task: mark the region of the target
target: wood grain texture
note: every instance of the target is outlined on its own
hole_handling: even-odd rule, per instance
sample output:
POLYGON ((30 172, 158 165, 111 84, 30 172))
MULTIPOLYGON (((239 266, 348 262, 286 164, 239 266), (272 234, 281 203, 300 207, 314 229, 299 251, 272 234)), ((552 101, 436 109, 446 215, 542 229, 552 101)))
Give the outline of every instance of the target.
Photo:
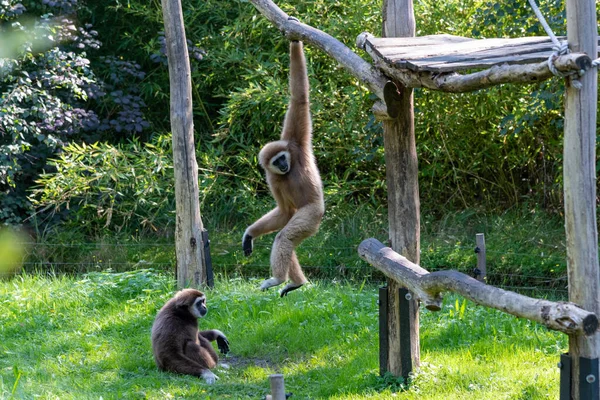
POLYGON ((439 271, 431 273, 396 252, 375 239, 367 239, 359 245, 358 252, 360 257, 381 271, 388 277, 397 281, 408 288, 429 310, 436 311, 441 310, 442 298, 442 292, 450 291, 459 294, 476 303, 540 323, 551 329, 571 335, 594 335, 598 328, 598 318, 596 314, 586 310, 573 303, 565 302, 555 302, 532 298, 486 284, 457 271, 439 271))
MULTIPOLYGON (((597 77, 597 73, 588 73, 579 79, 582 86, 579 90, 568 81, 566 87, 563 162, 566 239, 569 286, 569 300, 594 313, 600 313, 600 301, 599 294, 600 274, 598 260, 598 239, 596 209, 596 185, 597 77)), ((572 51, 590 54, 597 54, 597 40, 596 3, 592 0, 566 0, 567 20, 567 37, 572 51)), ((580 357, 596 359, 600 356, 600 335, 597 333, 591 337, 571 336, 569 342, 569 351, 572 361, 572 399, 580 399, 580 357)), ((595 385, 599 384, 600 380, 596 377, 595 385)))
MULTIPOLYGON (((389 239, 393 248, 404 254, 415 263, 419 263, 420 249, 420 202, 418 186, 418 167, 414 126, 413 89, 405 87, 398 87, 399 91, 394 97, 395 118, 388 119, 383 122, 388 202, 389 239)), ((419 310, 419 303, 413 299, 407 301, 399 296, 402 285, 394 280, 388 278, 388 340, 389 346, 388 371, 394 375, 407 378, 414 368, 420 368, 419 310)), ((412 0, 385 0, 383 4, 383 22, 382 32, 383 36, 391 37, 401 36, 403 40, 408 40, 415 35, 415 21, 412 0)))
POLYGON ((181 4, 180 0, 162 0, 162 4, 167 52, 170 84, 170 118, 172 134, 174 172, 175 177, 176 217, 175 239, 177 262, 177 280, 178 288, 198 287, 206 281, 206 270, 204 264, 204 248, 202 240, 203 225, 200 214, 198 180, 198 167, 195 155, 192 107, 191 76, 183 19, 181 4))

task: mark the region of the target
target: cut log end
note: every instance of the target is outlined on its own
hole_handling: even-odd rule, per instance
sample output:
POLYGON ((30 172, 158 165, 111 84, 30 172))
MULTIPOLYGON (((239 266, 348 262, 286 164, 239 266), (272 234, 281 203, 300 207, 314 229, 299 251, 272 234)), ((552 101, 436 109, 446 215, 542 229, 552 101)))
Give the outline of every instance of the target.
POLYGON ((591 314, 587 316, 586 316, 583 321, 583 328, 585 335, 591 335, 597 331, 599 324, 597 316, 595 314, 591 314))

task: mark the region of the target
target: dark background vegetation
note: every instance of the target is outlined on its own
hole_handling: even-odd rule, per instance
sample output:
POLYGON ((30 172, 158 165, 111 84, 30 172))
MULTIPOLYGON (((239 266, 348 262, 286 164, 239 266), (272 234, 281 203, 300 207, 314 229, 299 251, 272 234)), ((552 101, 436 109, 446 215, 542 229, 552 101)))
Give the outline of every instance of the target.
MULTIPOLYGON (((81 2, 74 0, 7 0, 0 5, 0 35, 12 44, 12 52, 0 61, 0 220, 6 224, 25 226, 38 243, 28 262, 38 267, 94 264, 112 260, 114 267, 137 260, 150 260, 165 266, 173 263, 172 247, 160 250, 159 242, 171 243, 174 220, 174 193, 169 128, 168 78, 160 1, 108 0, 81 2), (107 244, 120 248, 105 251, 107 244)), ((505 85, 464 95, 415 90, 415 110, 423 231, 423 263, 431 268, 472 268, 474 256, 470 242, 476 232, 487 232, 497 241, 497 272, 507 276, 528 273, 516 283, 538 283, 532 277, 542 276, 560 280, 565 271, 562 225, 562 81, 556 78, 538 85, 505 85)), ((237 242, 246 225, 273 205, 256 158, 261 145, 278 137, 287 102, 288 43, 246 0, 207 0, 183 3, 192 72, 194 115, 203 220, 212 234, 219 268, 236 272, 267 269, 269 239, 257 244, 264 257, 254 264, 240 257, 237 242)), ((318 50, 307 46, 314 128, 314 145, 325 188, 327 215, 318 237, 308 241, 299 255, 305 263, 336 277, 366 266, 356 258, 356 243, 371 235, 386 240, 386 200, 382 129, 369 112, 374 100, 364 86, 318 50)), ((426 0, 414 3, 418 35, 448 33, 478 38, 546 35, 529 8, 514 0, 500 3, 477 0, 439 2, 426 0)), ((280 1, 283 11, 333 35, 353 49, 356 36, 365 30, 378 35, 381 25, 381 3, 363 0, 280 1)), ((539 3, 557 36, 565 33, 563 2, 548 0, 539 3)))

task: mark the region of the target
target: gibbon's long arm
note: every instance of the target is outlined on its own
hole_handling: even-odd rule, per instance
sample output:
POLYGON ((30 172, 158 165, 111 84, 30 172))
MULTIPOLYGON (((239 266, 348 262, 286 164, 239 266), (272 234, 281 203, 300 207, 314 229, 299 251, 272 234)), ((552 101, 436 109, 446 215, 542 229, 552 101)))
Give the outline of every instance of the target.
POLYGON ((309 84, 305 57, 302 42, 293 40, 290 44, 290 72, 289 85, 290 95, 289 104, 284 123, 281 139, 296 142, 303 147, 310 146, 311 142, 311 134, 312 128, 311 124, 309 98, 309 84))

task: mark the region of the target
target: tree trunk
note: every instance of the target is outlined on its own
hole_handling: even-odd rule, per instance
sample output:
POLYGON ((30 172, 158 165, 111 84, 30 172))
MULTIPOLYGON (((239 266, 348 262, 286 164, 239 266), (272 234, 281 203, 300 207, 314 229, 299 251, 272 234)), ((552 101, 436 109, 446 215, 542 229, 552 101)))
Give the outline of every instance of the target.
MULTIPOLYGON (((582 85, 582 89, 575 89, 569 79, 566 86, 564 141, 564 179, 565 219, 569 288, 569 300, 600 316, 600 306, 599 291, 600 275, 598 259, 598 238, 596 216, 596 179, 595 175, 596 159, 595 149, 597 100, 597 72, 592 70, 579 79, 582 85)), ((567 36, 571 51, 586 53, 595 59, 597 52, 597 30, 595 0, 568 0, 566 4, 567 14, 567 36)), ((597 365, 600 351, 600 337, 597 333, 591 337, 570 335, 569 352, 572 362, 572 379, 571 394, 573 399, 588 398, 586 385, 595 385, 596 394, 600 380, 596 375, 594 384, 580 381, 580 357, 594 359, 597 365)))
MULTIPOLYGON (((393 249, 415 263, 419 265, 420 241, 420 217, 419 213, 420 203, 418 187, 418 170, 414 126, 413 89, 402 87, 396 101, 399 113, 397 118, 383 121, 388 203, 389 238, 393 249)), ((388 278, 388 363, 387 370, 394 375, 407 378, 413 367, 419 368, 420 360, 418 302, 410 299, 407 307, 402 307, 403 313, 399 312, 401 301, 407 301, 399 297, 400 284, 388 278), (410 342, 410 349, 406 348, 410 342)), ((383 6, 383 37, 411 37, 415 35, 415 24, 412 0, 385 0, 383 6)))
POLYGON ((204 263, 204 252, 202 240, 203 225, 200 214, 198 180, 198 168, 195 156, 192 105, 191 76, 181 5, 180 0, 162 0, 170 82, 170 114, 174 160, 176 207, 176 229, 175 233, 177 264, 177 282, 179 289, 191 286, 198 287, 206 281, 206 269, 204 263))

